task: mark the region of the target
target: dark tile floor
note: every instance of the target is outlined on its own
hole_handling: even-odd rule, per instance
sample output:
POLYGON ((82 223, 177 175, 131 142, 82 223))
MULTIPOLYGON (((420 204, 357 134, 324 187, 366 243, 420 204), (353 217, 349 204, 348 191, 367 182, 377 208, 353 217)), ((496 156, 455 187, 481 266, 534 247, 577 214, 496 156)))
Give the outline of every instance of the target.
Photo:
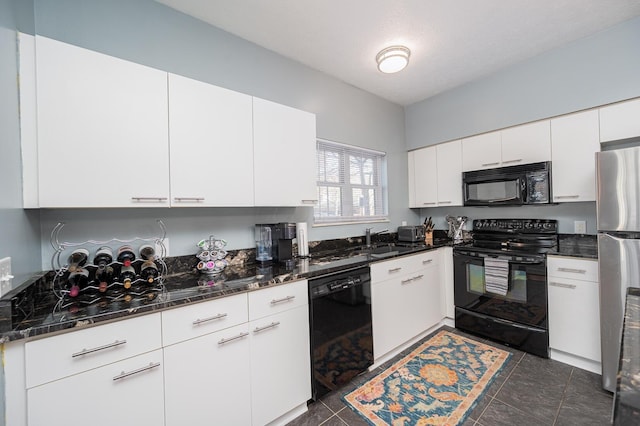
MULTIPOLYGON (((546 426, 570 426, 609 425, 612 406, 612 395, 601 388, 600 376, 550 359, 544 359, 476 337, 448 327, 443 328, 492 345, 511 352, 512 356, 505 368, 501 371, 465 422, 463 426, 546 426)), ((400 359, 421 343, 421 341, 374 371, 363 374, 357 378, 347 387, 328 394, 308 407, 308 412, 291 422, 287 426, 314 425, 332 426, 337 425, 367 425, 366 421, 342 402, 341 397, 400 359)))

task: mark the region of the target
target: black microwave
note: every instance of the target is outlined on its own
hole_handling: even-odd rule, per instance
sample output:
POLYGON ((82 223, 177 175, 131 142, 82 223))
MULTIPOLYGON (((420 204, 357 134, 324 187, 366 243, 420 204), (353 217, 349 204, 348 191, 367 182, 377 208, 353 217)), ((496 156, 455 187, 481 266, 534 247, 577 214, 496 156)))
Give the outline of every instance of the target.
POLYGON ((536 163, 466 172, 463 173, 464 206, 491 206, 550 204, 552 199, 551 180, 551 162, 540 162, 536 163))

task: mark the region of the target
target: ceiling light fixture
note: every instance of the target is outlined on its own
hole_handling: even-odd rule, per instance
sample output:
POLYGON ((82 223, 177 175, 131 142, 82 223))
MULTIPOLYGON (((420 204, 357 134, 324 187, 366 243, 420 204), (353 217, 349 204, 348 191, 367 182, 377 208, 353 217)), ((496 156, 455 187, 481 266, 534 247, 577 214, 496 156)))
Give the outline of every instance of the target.
POLYGON ((406 46, 396 46, 388 47, 380 51, 376 56, 376 60, 379 70, 384 73, 395 73, 400 71, 408 65, 410 55, 410 51, 406 46))

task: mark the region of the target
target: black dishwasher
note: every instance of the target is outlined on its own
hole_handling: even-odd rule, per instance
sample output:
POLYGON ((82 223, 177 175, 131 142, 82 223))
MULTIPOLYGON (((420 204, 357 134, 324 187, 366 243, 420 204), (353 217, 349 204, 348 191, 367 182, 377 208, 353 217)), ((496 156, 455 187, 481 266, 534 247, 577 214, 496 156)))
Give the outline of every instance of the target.
POLYGON ((350 382, 354 377, 363 372, 373 363, 373 350, 370 271, 368 266, 349 270, 309 280, 311 357, 312 371, 312 399, 316 400, 325 394, 350 382))

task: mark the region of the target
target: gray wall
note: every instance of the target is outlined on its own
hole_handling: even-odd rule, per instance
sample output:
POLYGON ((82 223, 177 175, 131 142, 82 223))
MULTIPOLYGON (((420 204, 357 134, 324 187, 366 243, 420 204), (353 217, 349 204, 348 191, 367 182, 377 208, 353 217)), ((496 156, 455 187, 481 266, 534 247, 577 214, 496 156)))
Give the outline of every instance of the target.
MULTIPOLYGON (((385 151, 388 156, 390 224, 376 224, 375 229, 395 229, 402 221, 417 222, 417 213, 408 209, 404 113, 401 107, 358 89, 150 0, 61 0, 57 1, 35 0, 36 30, 38 34, 129 60, 312 112, 317 114, 317 135, 322 138, 385 151)), ((274 221, 312 221, 312 208, 174 209, 110 210, 42 210, 43 268, 49 268, 52 250, 48 242, 50 233, 57 221, 65 221, 63 240, 76 241, 116 237, 125 238, 155 232, 155 218, 161 218, 167 224, 171 255, 196 253, 195 242, 213 233, 229 241, 228 248, 243 248, 253 246, 253 224, 274 221)), ((309 232, 311 240, 363 235, 365 224, 311 228, 309 232)))
MULTIPOLYGON (((0 88, 0 159, 0 258, 10 256, 12 260, 12 271, 15 278, 13 282, 14 286, 22 282, 33 273, 40 270, 40 226, 39 213, 35 211, 26 211, 22 209, 22 181, 20 135, 17 50, 16 29, 23 29, 21 24, 22 10, 27 2, 20 2, 16 0, 0 0, 0 88)), ((27 18, 24 31, 30 31, 27 18)))
POLYGON ((433 144, 567 113, 640 96, 640 18, 635 18, 617 26, 522 62, 482 79, 464 85, 405 108, 407 146, 409 150, 433 144))

